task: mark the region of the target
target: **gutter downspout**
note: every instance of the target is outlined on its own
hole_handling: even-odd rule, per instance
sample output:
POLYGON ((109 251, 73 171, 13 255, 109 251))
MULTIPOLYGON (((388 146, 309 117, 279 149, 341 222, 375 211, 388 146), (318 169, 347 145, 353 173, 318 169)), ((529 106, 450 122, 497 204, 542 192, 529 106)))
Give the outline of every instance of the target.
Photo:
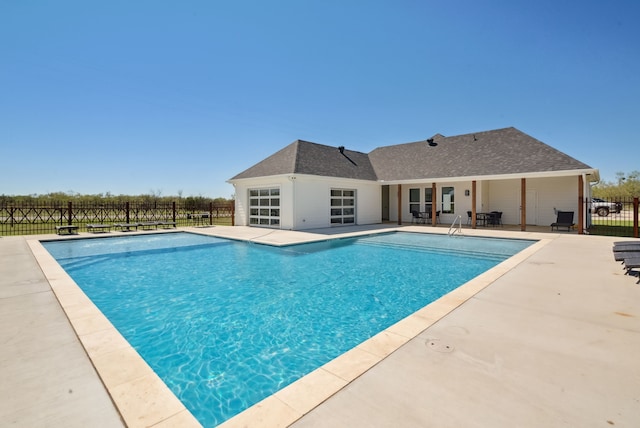
POLYGON ((578 234, 584 234, 585 213, 584 206, 584 187, 585 179, 584 174, 578 176, 578 204, 579 202, 578 209, 578 234))
MULTIPOLYGON (((292 175, 288 177, 289 179, 292 183, 292 221, 291 228, 288 230, 297 230, 296 227, 296 223, 297 219, 296 214, 297 210, 296 208, 297 204, 296 193, 296 177, 292 175)), ((282 224, 281 227, 279 228, 282 228, 282 224)))

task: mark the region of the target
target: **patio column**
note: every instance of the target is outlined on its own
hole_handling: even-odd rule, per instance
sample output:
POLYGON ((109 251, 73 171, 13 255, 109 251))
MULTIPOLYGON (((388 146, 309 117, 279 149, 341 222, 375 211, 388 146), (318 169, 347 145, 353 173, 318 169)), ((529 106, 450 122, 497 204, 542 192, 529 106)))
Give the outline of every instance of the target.
POLYGON ((72 225, 73 215, 73 206, 72 201, 68 201, 68 225, 72 225))
POLYGON ((584 187, 583 176, 579 174, 578 179, 578 234, 583 234, 584 218, 584 187))
POLYGON ((431 211, 432 226, 436 226, 437 222, 437 218, 436 214, 437 210, 437 201, 436 184, 432 182, 432 213, 431 211))
POLYGON ((402 202, 402 188, 401 184, 398 184, 397 195, 397 199, 398 203, 397 207, 398 215, 398 225, 402 225, 402 216, 401 218, 402 212, 402 208, 401 210, 402 202))
POLYGON ((526 231, 526 179, 522 177, 521 182, 521 231, 526 231))
POLYGON ((472 186, 471 190, 472 194, 471 211, 472 211, 471 218, 471 225, 472 229, 476 229, 476 214, 477 210, 476 203, 476 187, 477 183, 475 179, 472 182, 472 186))
POLYGON ((638 212, 639 208, 639 198, 634 196, 633 201, 633 234, 634 238, 638 238, 639 236, 638 212))

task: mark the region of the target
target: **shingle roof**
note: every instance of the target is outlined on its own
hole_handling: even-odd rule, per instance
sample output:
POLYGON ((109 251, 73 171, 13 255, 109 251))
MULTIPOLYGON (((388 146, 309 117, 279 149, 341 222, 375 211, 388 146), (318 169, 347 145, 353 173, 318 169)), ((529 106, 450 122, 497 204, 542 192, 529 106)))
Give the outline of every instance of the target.
POLYGON ((288 146, 232 178, 237 179, 286 174, 304 174, 322 176, 358 179, 365 180, 378 180, 367 154, 340 148, 318 144, 301 140, 297 140, 288 146))
POLYGON ((389 181, 435 179, 439 178, 515 174, 591 169, 591 167, 514 128, 501 129, 449 137, 437 134, 432 138, 433 144, 423 141, 377 148, 368 154, 324 145, 298 140, 255 165, 235 176, 231 180, 285 174, 301 174, 369 180, 380 180, 389 181))
POLYGON ((378 179, 387 181, 400 180, 515 174, 591 169, 591 167, 514 128, 507 128, 450 137, 444 137, 438 134, 433 137, 434 145, 429 145, 427 141, 423 141, 377 148, 368 155, 375 169, 378 179))

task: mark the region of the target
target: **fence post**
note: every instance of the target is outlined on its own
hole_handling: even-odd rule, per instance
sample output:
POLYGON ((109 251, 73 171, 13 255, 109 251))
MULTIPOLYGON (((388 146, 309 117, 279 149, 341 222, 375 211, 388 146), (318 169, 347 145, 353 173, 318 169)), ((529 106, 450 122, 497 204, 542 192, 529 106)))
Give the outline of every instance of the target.
POLYGON ((209 224, 212 225, 213 225, 213 202, 209 202, 209 224))
POLYGON ((72 201, 68 201, 68 225, 72 225, 73 212, 72 201))
POLYGON ((639 199, 638 197, 634 197, 633 202, 633 213, 634 217, 633 224, 633 230, 634 238, 638 238, 639 236, 638 224, 639 204, 639 199))
POLYGON ((125 223, 128 224, 130 223, 130 205, 129 201, 126 201, 125 204, 126 219, 125 223))
POLYGON ((174 201, 172 201, 172 214, 173 222, 176 222, 176 202, 174 201))
POLYGON ((231 225, 234 226, 235 226, 235 201, 233 201, 231 207, 231 225))

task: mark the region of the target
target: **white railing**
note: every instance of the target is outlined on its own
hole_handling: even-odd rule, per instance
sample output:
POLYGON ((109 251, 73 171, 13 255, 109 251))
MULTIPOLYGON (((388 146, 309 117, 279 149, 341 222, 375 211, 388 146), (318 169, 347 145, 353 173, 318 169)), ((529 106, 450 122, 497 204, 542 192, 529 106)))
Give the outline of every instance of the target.
POLYGON ((462 233, 462 216, 458 215, 454 220, 451 225, 448 231, 448 236, 453 236, 456 232, 460 234, 462 233), (456 222, 458 222, 458 226, 456 228, 455 226, 456 222))

